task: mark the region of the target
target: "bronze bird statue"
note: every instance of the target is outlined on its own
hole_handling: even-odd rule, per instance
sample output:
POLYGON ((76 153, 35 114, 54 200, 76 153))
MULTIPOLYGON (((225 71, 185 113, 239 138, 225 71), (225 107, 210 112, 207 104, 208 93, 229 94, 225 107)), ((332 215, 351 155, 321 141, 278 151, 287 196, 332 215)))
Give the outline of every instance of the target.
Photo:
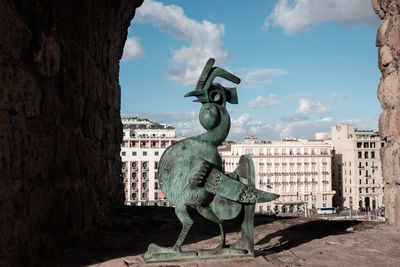
MULTIPOLYGON (((238 101, 236 88, 228 88, 218 83, 212 83, 217 76, 237 84, 241 83, 239 78, 219 67, 213 67, 215 61, 212 57, 207 62, 201 74, 195 90, 188 93, 184 97, 194 96, 198 98, 194 101, 202 104, 199 114, 199 122, 206 131, 202 134, 182 140, 167 148, 160 159, 159 170, 159 178, 161 189, 167 199, 175 208, 176 215, 182 224, 182 229, 176 242, 172 247, 162 247, 155 244, 150 244, 147 251, 142 257, 148 262, 163 259, 185 257, 193 257, 223 254, 225 246, 225 235, 222 224, 223 221, 237 217, 244 205, 252 204, 252 211, 248 207, 251 222, 245 222, 253 227, 254 203, 271 201, 279 197, 278 195, 257 190, 254 185, 254 168, 250 156, 242 156, 238 169, 232 175, 227 175, 222 172, 222 160, 218 152, 217 148, 229 134, 231 120, 226 107, 226 102, 237 105, 238 101), (213 250, 204 251, 181 252, 181 246, 193 222, 187 211, 188 206, 194 206, 202 216, 218 224, 221 232, 221 241, 218 247, 213 250)), ((249 242, 244 236, 229 248, 230 254, 235 251, 241 254, 247 253, 254 254, 252 232, 251 230, 249 242)), ((242 223, 242 230, 246 231, 248 227, 242 223)))

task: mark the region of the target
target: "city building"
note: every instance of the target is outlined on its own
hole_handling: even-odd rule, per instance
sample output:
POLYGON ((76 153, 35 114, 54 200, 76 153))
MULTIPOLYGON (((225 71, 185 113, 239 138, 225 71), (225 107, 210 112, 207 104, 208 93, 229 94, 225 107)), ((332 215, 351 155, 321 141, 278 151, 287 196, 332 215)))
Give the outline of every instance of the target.
POLYGON ((380 140, 379 133, 375 131, 361 130, 356 129, 353 125, 345 124, 339 124, 331 128, 331 139, 326 141, 331 143, 333 151, 332 177, 333 183, 333 189, 337 192, 333 200, 335 206, 339 206, 356 210, 361 209, 376 209, 384 206, 384 183, 381 169, 380 148, 384 146, 384 142, 380 140))
POLYGON ((123 182, 125 186, 125 204, 130 205, 169 205, 160 188, 158 177, 158 164, 161 156, 166 148, 184 137, 175 137, 175 128, 165 124, 161 124, 145 119, 140 119, 136 117, 122 118, 123 128, 123 141, 121 145, 122 171, 123 182))
POLYGON ((231 144, 229 146, 221 147, 219 151, 223 160, 224 171, 228 173, 233 172, 238 166, 240 156, 246 154, 251 156, 254 162, 255 172, 256 188, 273 193, 280 194, 279 198, 271 202, 256 204, 256 212, 279 212, 290 213, 307 210, 309 211, 325 207, 332 207, 332 198, 335 193, 332 189, 331 174, 331 146, 323 141, 295 139, 288 139, 280 141, 259 141, 254 137, 247 137, 244 142, 231 144))

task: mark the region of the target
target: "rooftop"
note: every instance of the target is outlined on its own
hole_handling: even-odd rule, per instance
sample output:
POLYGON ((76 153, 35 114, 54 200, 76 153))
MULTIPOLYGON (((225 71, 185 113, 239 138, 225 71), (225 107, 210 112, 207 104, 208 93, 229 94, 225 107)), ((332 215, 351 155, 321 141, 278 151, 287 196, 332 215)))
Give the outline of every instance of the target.
MULTIPOLYGON (((263 215, 256 215, 254 233, 256 258, 252 259, 212 261, 204 261, 192 263, 151 264, 147 266, 251 266, 297 266, 397 266, 400 261, 400 234, 395 232, 391 226, 385 223, 350 221, 329 221, 316 218, 288 218, 263 215)), ((115 212, 108 224, 66 237, 59 232, 59 243, 52 247, 47 260, 41 262, 51 266, 85 266, 89 265, 109 267, 126 266, 140 266, 144 265, 139 255, 145 252, 149 243, 153 242, 163 246, 169 246, 173 244, 178 236, 182 226, 176 217, 173 208, 153 207, 130 207, 126 206, 115 212)), ((183 250, 208 249, 216 247, 220 239, 218 226, 202 217, 192 209, 190 213, 194 221, 193 225, 183 246, 183 250)), ((240 224, 234 221, 226 221, 227 243, 230 244, 240 236, 240 224)))
POLYGON ((155 122, 145 118, 143 119, 136 117, 126 117, 122 116, 121 120, 123 124, 123 128, 126 129, 139 129, 143 130, 148 129, 176 129, 172 126, 168 126, 170 125, 155 122))

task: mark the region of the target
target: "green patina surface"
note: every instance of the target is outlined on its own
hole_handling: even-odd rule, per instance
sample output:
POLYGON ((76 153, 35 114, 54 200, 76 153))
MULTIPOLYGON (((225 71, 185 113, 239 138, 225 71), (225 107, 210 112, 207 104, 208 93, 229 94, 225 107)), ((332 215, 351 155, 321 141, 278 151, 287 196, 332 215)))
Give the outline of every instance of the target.
POLYGON ((212 81, 218 76, 239 85, 241 79, 218 67, 213 67, 215 60, 211 58, 204 67, 195 90, 185 95, 185 97, 194 96, 198 98, 194 101, 202 104, 199 116, 200 123, 207 132, 197 136, 185 139, 173 145, 166 150, 160 160, 159 177, 161 188, 165 196, 175 207, 175 212, 182 225, 182 230, 175 244, 171 247, 162 247, 151 243, 142 258, 147 262, 180 261, 215 258, 254 256, 254 235, 253 228, 255 203, 271 201, 280 196, 255 189, 254 166, 251 157, 246 155, 241 157, 238 168, 231 174, 223 174, 222 169, 222 161, 217 148, 226 138, 230 129, 230 117, 226 108, 226 103, 237 104, 238 100, 236 88, 228 88, 212 81), (187 206, 195 206, 201 215, 219 225, 221 234, 221 242, 217 248, 210 250, 206 250, 183 252, 181 246, 193 222, 187 211, 187 206), (223 221, 236 218, 243 211, 244 217, 241 227, 242 237, 229 247, 225 245, 225 233, 222 225, 223 221))

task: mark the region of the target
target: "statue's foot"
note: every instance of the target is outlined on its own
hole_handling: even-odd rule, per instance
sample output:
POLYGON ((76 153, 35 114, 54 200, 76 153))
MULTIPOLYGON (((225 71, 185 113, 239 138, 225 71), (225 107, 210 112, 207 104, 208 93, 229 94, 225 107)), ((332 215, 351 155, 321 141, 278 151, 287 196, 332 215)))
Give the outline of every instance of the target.
POLYGON ((153 243, 152 243, 148 246, 148 250, 144 253, 143 257, 146 258, 152 258, 152 257, 161 255, 165 256, 169 256, 170 255, 171 257, 180 253, 180 249, 174 246, 172 247, 165 247, 159 246, 153 243))
POLYGON ((224 252, 223 247, 224 246, 220 245, 219 246, 213 249, 207 249, 199 250, 198 253, 199 256, 214 255, 223 254, 224 252))
POLYGON ((247 239, 242 237, 233 244, 229 247, 230 249, 239 250, 245 250, 249 252, 250 252, 250 249, 251 245, 247 239))

